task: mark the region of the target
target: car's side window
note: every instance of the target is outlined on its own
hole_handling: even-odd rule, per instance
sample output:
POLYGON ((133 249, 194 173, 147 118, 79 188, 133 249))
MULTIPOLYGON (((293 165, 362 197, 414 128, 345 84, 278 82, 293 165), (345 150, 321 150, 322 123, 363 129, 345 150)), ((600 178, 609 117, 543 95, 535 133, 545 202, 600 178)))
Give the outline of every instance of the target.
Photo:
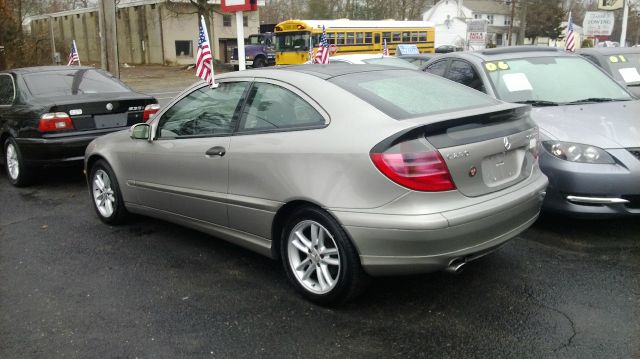
POLYGON ((8 106, 12 105, 15 98, 15 89, 13 79, 10 74, 0 74, 0 106, 8 106))
POLYGON ((457 60, 453 60, 447 72, 444 77, 448 79, 459 83, 475 89, 479 91, 485 92, 485 89, 481 79, 471 64, 465 61, 457 60))
POLYGON ((220 83, 217 88, 202 87, 194 91, 176 103, 164 113, 159 121, 157 137, 163 139, 190 136, 210 136, 227 135, 233 133, 237 120, 236 113, 241 105, 241 99, 250 82, 234 82, 232 83, 220 83))
POLYGON ((240 127, 240 131, 259 131, 310 127, 324 125, 325 120, 316 109, 301 97, 289 90, 280 86, 268 83, 264 83, 256 82, 250 90, 244 110, 240 127))
POLYGON ((444 76, 448 63, 448 60, 442 60, 433 63, 426 67, 425 71, 438 76, 444 76))

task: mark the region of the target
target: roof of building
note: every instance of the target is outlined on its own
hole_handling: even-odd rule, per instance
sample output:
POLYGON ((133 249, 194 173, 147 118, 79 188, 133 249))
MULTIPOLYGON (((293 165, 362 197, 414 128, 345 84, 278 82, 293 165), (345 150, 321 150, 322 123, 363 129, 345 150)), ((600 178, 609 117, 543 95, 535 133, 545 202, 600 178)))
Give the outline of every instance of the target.
POLYGON ((511 7, 503 3, 496 0, 466 0, 461 4, 476 13, 488 14, 511 15, 511 7))

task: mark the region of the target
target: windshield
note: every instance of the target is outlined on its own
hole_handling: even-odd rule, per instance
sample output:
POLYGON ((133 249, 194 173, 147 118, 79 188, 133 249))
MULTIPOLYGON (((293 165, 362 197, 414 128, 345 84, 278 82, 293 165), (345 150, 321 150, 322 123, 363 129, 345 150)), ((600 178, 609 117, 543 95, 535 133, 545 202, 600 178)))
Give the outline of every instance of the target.
POLYGON ((131 91, 117 80, 96 70, 90 69, 70 69, 68 70, 42 72, 24 75, 24 79, 31 94, 35 97, 48 97, 85 94, 130 92, 131 91))
POLYGON ((606 56, 606 60, 611 70, 612 75, 617 79, 623 81, 628 85, 640 85, 640 53, 630 53, 626 54, 606 56))
POLYGON ((546 56, 531 58, 489 61, 484 63, 483 66, 496 92, 498 98, 508 102, 547 102, 560 104, 583 101, 588 99, 631 100, 630 95, 618 84, 587 60, 577 57, 556 57, 546 56))
POLYGON ((276 51, 283 52, 309 51, 309 46, 310 32, 290 32, 288 33, 280 33, 276 34, 276 42, 275 47, 276 51))
POLYGON ((500 102, 480 92, 433 75, 402 69, 389 69, 391 70, 355 73, 336 77, 329 80, 364 100, 388 115, 396 119, 404 119, 437 113, 453 111, 499 104, 500 102))
POLYGON ((383 65, 389 66, 400 67, 410 69, 417 69, 419 67, 405 60, 397 58, 391 57, 377 57, 379 58, 364 59, 363 62, 368 64, 383 65))

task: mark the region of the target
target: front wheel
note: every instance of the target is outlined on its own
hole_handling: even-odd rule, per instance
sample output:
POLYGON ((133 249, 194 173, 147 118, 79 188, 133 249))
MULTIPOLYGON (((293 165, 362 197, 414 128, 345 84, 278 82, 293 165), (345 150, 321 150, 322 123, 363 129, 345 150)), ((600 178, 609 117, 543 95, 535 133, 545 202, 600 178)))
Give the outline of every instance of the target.
POLYGON ((344 230, 329 214, 318 208, 312 207, 304 207, 293 214, 283 232, 281 248, 283 263, 289 279, 296 289, 308 299, 322 305, 331 305, 344 303, 354 298, 365 288, 367 277, 361 267, 357 251, 347 236, 344 230))
POLYGON ((257 57, 259 58, 255 58, 252 67, 254 68, 258 68, 265 67, 266 65, 265 59, 261 57, 257 57))
POLYGON ((92 202, 95 210, 99 218, 104 222, 108 224, 119 224, 124 222, 128 216, 117 179, 111 167, 104 160, 99 160, 92 166, 90 174, 90 180, 89 184, 93 201, 92 202))

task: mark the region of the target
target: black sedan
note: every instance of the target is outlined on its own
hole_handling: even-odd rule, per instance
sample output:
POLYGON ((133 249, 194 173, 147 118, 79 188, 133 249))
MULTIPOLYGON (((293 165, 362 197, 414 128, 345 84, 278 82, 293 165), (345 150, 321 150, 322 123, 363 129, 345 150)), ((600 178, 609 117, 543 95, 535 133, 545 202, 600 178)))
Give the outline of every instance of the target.
POLYGON ((576 52, 602 68, 618 81, 625 84, 628 88, 635 96, 640 98, 640 48, 634 47, 625 48, 619 47, 603 47, 599 48, 582 48, 576 52))
POLYGON ((25 186, 29 183, 38 167, 77 162, 81 162, 87 145, 96 137, 126 128, 136 123, 143 122, 160 109, 156 99, 150 96, 135 92, 109 73, 90 67, 47 66, 17 69, 0 72, 0 140, 2 157, 10 182, 17 186, 25 186))

